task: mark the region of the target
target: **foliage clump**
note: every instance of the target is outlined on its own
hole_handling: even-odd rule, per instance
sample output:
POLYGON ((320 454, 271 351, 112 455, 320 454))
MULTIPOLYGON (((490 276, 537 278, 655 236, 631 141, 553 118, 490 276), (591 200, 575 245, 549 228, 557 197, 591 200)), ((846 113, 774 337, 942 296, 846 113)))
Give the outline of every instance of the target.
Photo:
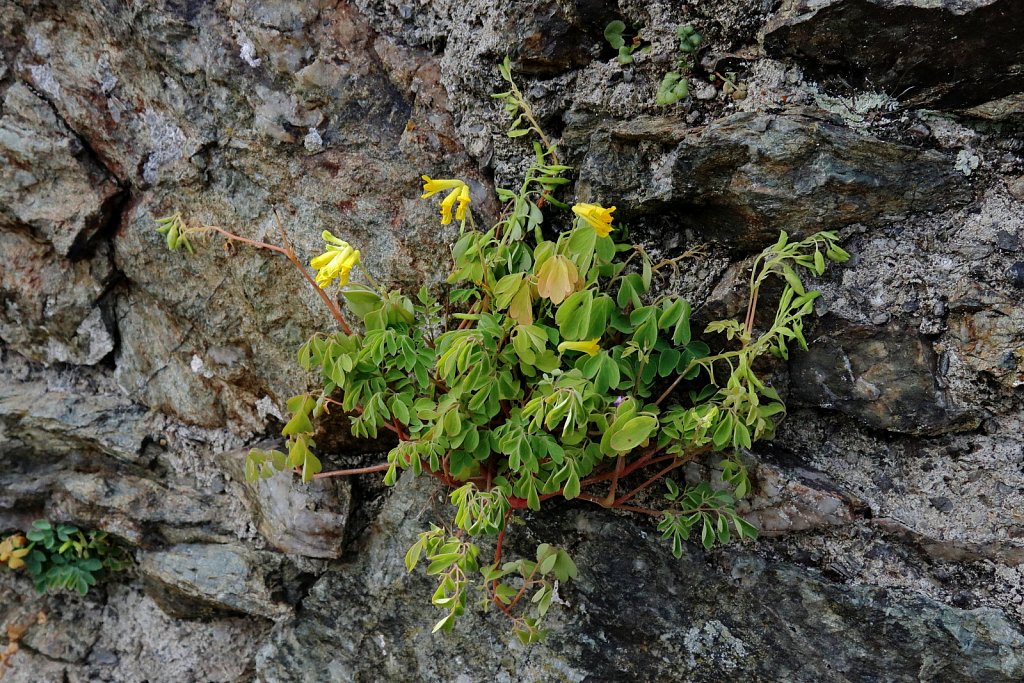
POLYGON ((41 593, 51 590, 72 590, 84 595, 100 580, 112 573, 123 571, 131 566, 131 561, 124 548, 114 543, 106 532, 94 530, 86 532, 68 524, 52 524, 46 519, 34 521, 31 528, 27 533, 17 532, 0 539, 0 564, 11 570, 24 569, 33 580, 36 590, 41 593))
MULTIPOLYGON (((541 620, 557 596, 558 585, 576 577, 578 569, 566 551, 545 542, 530 559, 502 558, 512 516, 566 499, 652 516, 677 558, 694 532, 705 546, 756 536, 756 529, 736 512, 735 502, 751 490, 741 451, 770 436, 785 408, 777 392, 759 375, 758 360, 772 354, 785 360, 793 344, 806 349, 802 326, 819 293, 805 290, 799 273, 823 274, 827 262, 847 260, 835 234, 826 231, 795 241, 784 233, 752 262, 746 317, 713 321, 702 332, 717 336, 713 348, 693 332, 690 303, 658 286, 666 271, 691 254, 658 261, 628 239, 626 228, 615 223, 615 208, 587 202, 568 203, 556 197, 568 173, 512 78, 508 59, 499 70, 510 89, 496 95, 512 119, 510 137, 534 136, 532 160, 518 188, 496 190, 504 208, 492 226, 476 226, 470 185, 462 180, 423 177, 423 198, 440 197, 440 224, 458 224, 444 302, 424 287, 413 297, 377 284, 363 267, 360 251, 325 230, 325 253, 311 259, 320 293, 331 287, 358 323, 349 325, 334 296, 327 299, 341 331, 317 334, 298 350, 298 365, 319 375, 321 390, 289 399, 285 450, 252 450, 245 473, 252 479, 292 470, 304 479, 380 471, 390 486, 403 470, 436 478, 447 487, 454 514, 450 528, 434 526, 421 534, 404 559, 410 571, 422 562, 439 583, 431 601, 446 613, 433 630, 449 630, 476 594, 482 607, 506 614, 523 643, 544 637, 541 620), (324 473, 313 438, 317 418, 334 409, 348 414, 355 437, 375 437, 389 431, 397 441, 384 464, 324 473), (722 482, 676 482, 673 473, 688 463, 712 456, 718 460, 722 482), (758 325, 761 288, 770 278, 780 281, 781 294, 773 315, 758 325), (638 496, 661 481, 668 488, 664 508, 638 504, 638 496), (489 560, 475 539, 489 536, 495 540, 489 560)), ((177 235, 212 229, 228 237, 287 253, 295 263, 291 249, 247 241, 219 228, 190 228, 178 223, 177 235)), ((679 36, 694 50, 700 38, 690 31, 679 36)))
POLYGON ((671 105, 689 96, 689 80, 687 76, 692 70, 696 53, 702 41, 702 37, 690 24, 678 27, 677 32, 680 56, 674 70, 667 72, 659 85, 656 96, 656 103, 660 105, 671 105))

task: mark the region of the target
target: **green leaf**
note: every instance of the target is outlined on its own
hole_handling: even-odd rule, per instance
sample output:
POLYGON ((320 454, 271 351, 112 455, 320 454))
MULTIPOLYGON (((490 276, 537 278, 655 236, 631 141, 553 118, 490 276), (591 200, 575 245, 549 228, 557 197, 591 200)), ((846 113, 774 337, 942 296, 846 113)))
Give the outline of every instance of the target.
POLYGON ((591 290, 583 290, 572 294, 558 307, 555 317, 555 321, 563 338, 568 341, 576 341, 587 339, 586 335, 590 332, 590 325, 591 311, 594 299, 591 290))
POLYGON ((554 568, 555 576, 560 582, 564 583, 578 576, 578 570, 576 565, 569 555, 563 550, 558 550, 556 563, 554 568))
POLYGON ((736 420, 733 438, 733 443, 735 447, 751 448, 751 436, 748 428, 746 424, 739 420, 736 420))
POLYGON ((508 308, 516 294, 518 293, 525 274, 520 272, 507 275, 501 278, 496 284, 494 288, 495 304, 498 310, 504 310, 508 308))
POLYGON ((566 499, 573 499, 579 496, 581 491, 581 486, 579 477, 574 468, 570 472, 569 476, 563 489, 563 494, 566 499))
POLYGON ((631 302, 634 307, 640 307, 642 304, 640 297, 641 294, 646 293, 642 278, 639 274, 631 273, 622 278, 616 300, 617 305, 621 309, 625 309, 631 302))
POLYGON ((823 274, 826 266, 824 257, 820 251, 815 250, 814 255, 814 269, 817 275, 823 274))
POLYGON ((438 631, 443 629, 447 631, 453 628, 456 616, 456 612, 452 612, 436 623, 432 629, 432 633, 436 633, 438 631))
POLYGON ((355 315, 364 320, 370 313, 379 309, 383 303, 379 294, 374 290, 368 287, 353 283, 346 286, 341 292, 347 306, 355 315))
POLYGON ((626 26, 621 20, 614 20, 607 25, 604 31, 604 36, 613 49, 619 49, 624 45, 624 41, 622 34, 626 26))
POLYGON ((651 416, 641 415, 628 420, 622 427, 616 430, 610 441, 611 448, 621 453, 629 452, 648 439, 658 424, 657 419, 651 416))
POLYGON ((722 449, 732 441, 733 437, 733 419, 732 415, 728 413, 723 413, 713 435, 713 442, 716 449, 722 449))

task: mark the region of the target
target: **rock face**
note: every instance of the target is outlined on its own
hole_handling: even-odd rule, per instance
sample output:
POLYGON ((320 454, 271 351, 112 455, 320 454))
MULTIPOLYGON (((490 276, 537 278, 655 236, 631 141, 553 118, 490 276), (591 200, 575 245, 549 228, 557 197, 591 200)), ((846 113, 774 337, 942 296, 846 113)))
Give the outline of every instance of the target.
POLYGON ((776 238, 780 229, 803 235, 822 229, 836 229, 851 224, 894 220, 925 207, 940 209, 965 201, 970 194, 962 176, 953 171, 952 159, 938 153, 915 149, 867 137, 813 115, 789 111, 785 115, 742 113, 720 119, 702 128, 692 128, 672 119, 647 119, 609 125, 590 134, 567 133, 586 149, 580 170, 579 192, 586 198, 607 205, 622 204, 624 219, 657 214, 706 238, 721 239, 751 248, 776 238))
MULTIPOLYGON (((244 483, 245 491, 260 533, 270 545, 281 552, 310 558, 337 559, 342 556, 346 529, 352 501, 352 487, 349 480, 341 478, 315 480, 304 484, 298 482, 296 477, 281 476, 244 483)), ((221 459, 230 475, 238 481, 244 482, 244 461, 249 448, 223 455, 221 459)), ((282 447, 279 443, 262 444, 263 449, 282 447)))
POLYGON ((287 604, 273 599, 268 582, 270 576, 281 562, 279 557, 269 554, 257 554, 237 546, 211 544, 174 545, 163 551, 146 553, 139 567, 147 592, 169 615, 181 618, 199 618, 212 616, 220 612, 248 614, 274 619, 286 618, 292 612, 287 604))
MULTIPOLYGON (((106 530, 133 551, 136 569, 84 597, 34 594, 24 576, 0 571, 0 626, 28 625, 3 681, 471 681, 1011 681, 1024 679, 1024 421, 1024 164, 1021 136, 1024 5, 1015 0, 710 0, 701 3, 534 0, 516 3, 374 0, 58 3, 0 0, 0 447, 0 534, 45 517, 106 530), (416 533, 445 514, 428 482, 406 482, 388 498, 376 479, 242 482, 244 454, 280 430, 286 399, 310 386, 294 363, 297 345, 334 325, 291 265, 274 254, 197 235, 195 256, 166 251, 153 219, 177 213, 192 227, 217 226, 275 245, 289 242, 304 262, 316 253, 325 227, 358 246, 373 276, 411 291, 445 279, 454 226, 437 229, 436 207, 419 199, 421 175, 465 178, 484 219, 500 214, 493 187, 514 181, 531 149, 504 134, 509 123, 490 95, 505 88, 495 68, 506 54, 538 120, 574 170, 560 198, 609 204, 650 254, 689 256, 664 286, 689 298, 700 318, 735 311, 743 302, 749 255, 785 231, 839 230, 853 259, 812 284, 822 292, 806 332, 812 348, 775 367, 774 382, 790 406, 775 438, 747 453, 755 488, 740 510, 764 531, 761 539, 744 547, 672 558, 649 522, 570 504, 514 529, 509 552, 528 553, 539 540, 566 546, 582 569, 578 581, 560 588, 549 641, 526 649, 513 642, 503 618, 468 613, 450 638, 431 636, 430 579, 405 572, 401 559, 416 533), (678 62, 676 27, 689 22, 705 37, 690 75, 694 97, 667 108, 654 103, 658 83, 678 62), (616 19, 640 40, 631 65, 620 65, 602 33, 616 19), (742 101, 723 92, 721 75, 747 86, 742 101)), ((331 467, 376 465, 387 442, 354 442, 338 414, 315 439, 331 467)), ((711 462, 693 465, 686 475, 717 476, 711 462)))
POLYGON ((852 85, 885 91, 910 105, 955 108, 1001 98, 1019 91, 1019 85, 1005 80, 1018 78, 1024 69, 1024 47, 1019 39, 1020 26, 1024 25, 1024 7, 1012 0, 788 0, 764 29, 764 46, 770 55, 794 57, 819 75, 836 74, 852 85))
POLYGON ((977 428, 978 420, 948 404, 949 400, 936 384, 935 373, 936 358, 929 343, 914 331, 891 326, 884 328, 846 325, 830 326, 826 320, 817 330, 811 351, 794 357, 790 367, 794 403, 803 403, 836 410, 857 417, 873 428, 902 433, 921 435, 977 428))
MULTIPOLYGON (((605 514, 583 514, 567 539, 582 570, 579 579, 558 591, 562 600, 547 642, 529 649, 512 643, 505 616, 466 616, 456 632, 441 641, 428 632, 437 615, 428 601, 411 598, 431 592, 429 576, 408 577, 402 565, 387 561, 412 544, 422 510, 429 507, 432 485, 419 483, 414 490, 403 485, 380 516, 369 547, 361 549, 358 562, 325 574, 307 596, 298 620, 279 631, 257 657, 257 681, 321 681, 325 671, 333 679, 363 682, 408 680, 409 671, 421 672, 432 680, 577 681, 745 680, 840 681, 877 679, 881 671, 884 680, 1013 681, 1024 675, 1024 633, 996 609, 959 610, 928 600, 862 587, 838 587, 805 570, 736 551, 707 556, 693 550, 676 562, 655 535, 642 539, 633 520, 605 514), (630 577, 630 598, 621 597, 623 577, 630 577), (348 596, 340 614, 339 596, 348 596)), ((514 532, 529 539, 542 538, 552 531, 539 520, 514 532)))

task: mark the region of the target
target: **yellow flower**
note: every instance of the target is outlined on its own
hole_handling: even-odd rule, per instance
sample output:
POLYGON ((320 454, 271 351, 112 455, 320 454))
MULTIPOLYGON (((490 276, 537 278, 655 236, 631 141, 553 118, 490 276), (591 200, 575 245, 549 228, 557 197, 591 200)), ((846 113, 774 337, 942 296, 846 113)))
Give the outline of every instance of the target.
POLYGON ((598 345, 599 337, 589 341, 578 341, 574 342, 570 341, 563 342, 558 345, 559 353, 568 350, 578 351, 595 357, 600 351, 600 346, 598 345))
POLYGON ((459 188, 466 186, 463 181, 455 179, 431 179, 428 175, 423 175, 422 178, 424 181, 424 194, 420 197, 427 198, 440 191, 459 188))
POLYGON ((464 185, 461 189, 457 199, 459 205, 456 211, 456 219, 461 221, 465 219, 465 215, 466 209, 469 205, 471 199, 468 186, 464 185))
POLYGON ((583 220, 588 225, 601 237, 606 237, 612 232, 612 212, 616 210, 614 206, 607 209, 595 204, 579 203, 572 207, 573 212, 583 220))
POLYGON ((322 289, 327 288, 335 278, 339 278, 339 286, 343 286, 348 283, 351 269, 359 262, 360 252, 344 241, 325 230, 322 234, 322 238, 327 242, 326 247, 327 251, 311 260, 310 265, 317 270, 316 283, 322 289))
POLYGON ((455 213, 455 218, 461 221, 465 219, 466 211, 471 199, 468 185, 463 181, 455 179, 433 179, 425 175, 421 177, 424 181, 424 191, 423 198, 428 198, 440 191, 451 190, 441 203, 442 225, 449 225, 452 220, 452 210, 457 200, 459 205, 455 213))

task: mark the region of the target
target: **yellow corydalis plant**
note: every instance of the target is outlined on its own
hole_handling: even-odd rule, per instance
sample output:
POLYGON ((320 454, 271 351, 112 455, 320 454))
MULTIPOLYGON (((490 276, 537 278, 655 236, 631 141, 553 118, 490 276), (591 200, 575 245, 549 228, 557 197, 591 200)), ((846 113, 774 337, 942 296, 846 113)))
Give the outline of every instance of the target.
MULTIPOLYGON (((535 133, 534 157, 518 190, 495 188, 504 209, 491 226, 475 226, 466 181, 423 176, 423 199, 440 193, 441 225, 462 221, 454 245, 446 299, 440 302, 424 286, 415 298, 376 284, 359 262, 359 251, 325 231, 327 250, 312 260, 317 279, 300 268, 339 321, 341 333, 316 335, 297 352, 301 368, 320 371, 323 393, 296 395, 287 404, 292 416, 281 433, 288 438, 286 451, 251 451, 246 466, 247 479, 266 478, 278 471, 301 472, 303 480, 386 471, 384 483, 394 485, 401 470, 433 476, 450 488, 456 531, 437 527, 423 533, 405 558, 410 571, 422 556, 439 585, 430 601, 446 613, 433 630, 449 630, 468 604, 473 587, 483 588, 485 608, 505 613, 523 644, 543 638, 542 618, 557 598, 557 587, 577 574, 567 553, 542 543, 534 557, 510 561, 501 552, 511 516, 552 499, 578 500, 653 517, 678 558, 693 533, 705 547, 757 535, 735 506, 751 490, 741 451, 769 435, 784 407, 776 391, 754 373, 754 359, 770 351, 785 356, 787 342, 803 345, 802 318, 813 312, 814 292, 805 292, 796 269, 822 275, 826 260, 846 260, 835 233, 820 233, 792 243, 785 234, 754 263, 746 326, 735 320, 713 321, 704 332, 726 331, 726 344, 717 354, 691 330, 691 304, 653 281, 660 271, 697 251, 655 263, 640 246, 614 240, 613 207, 560 201, 559 188, 572 181, 513 81, 507 59, 500 69, 511 90, 495 95, 513 119, 511 138, 535 133), (377 438, 386 429, 396 441, 383 464, 324 472, 315 451, 315 420, 330 409, 346 413, 355 438, 377 438), (710 457, 720 451, 723 488, 705 483, 680 486, 666 476, 692 462, 710 457), (772 327, 762 331, 754 326, 759 283, 771 275, 785 282, 772 327), (669 490, 667 509, 650 508, 639 495, 663 479, 669 490), (322 287, 339 280, 341 300, 358 322, 350 330, 322 287), (497 536, 491 565, 478 560, 479 549, 469 536, 497 536), (350 271, 357 265, 370 286, 349 282, 350 271)), ((290 249, 224 235, 294 257, 290 249)))
POLYGON ((322 233, 322 238, 326 243, 326 251, 310 260, 310 265, 317 270, 316 283, 322 289, 326 289, 337 278, 341 288, 348 283, 351 270, 359 263, 360 252, 344 241, 325 229, 322 233))
POLYGON ((433 179, 424 174, 422 178, 424 182, 422 198, 428 198, 441 191, 451 190, 440 204, 442 225, 449 225, 452 221, 452 209, 457 201, 459 206, 455 209, 455 218, 460 221, 464 221, 466 217, 466 211, 470 203, 471 198, 468 185, 464 181, 456 179, 433 179))

